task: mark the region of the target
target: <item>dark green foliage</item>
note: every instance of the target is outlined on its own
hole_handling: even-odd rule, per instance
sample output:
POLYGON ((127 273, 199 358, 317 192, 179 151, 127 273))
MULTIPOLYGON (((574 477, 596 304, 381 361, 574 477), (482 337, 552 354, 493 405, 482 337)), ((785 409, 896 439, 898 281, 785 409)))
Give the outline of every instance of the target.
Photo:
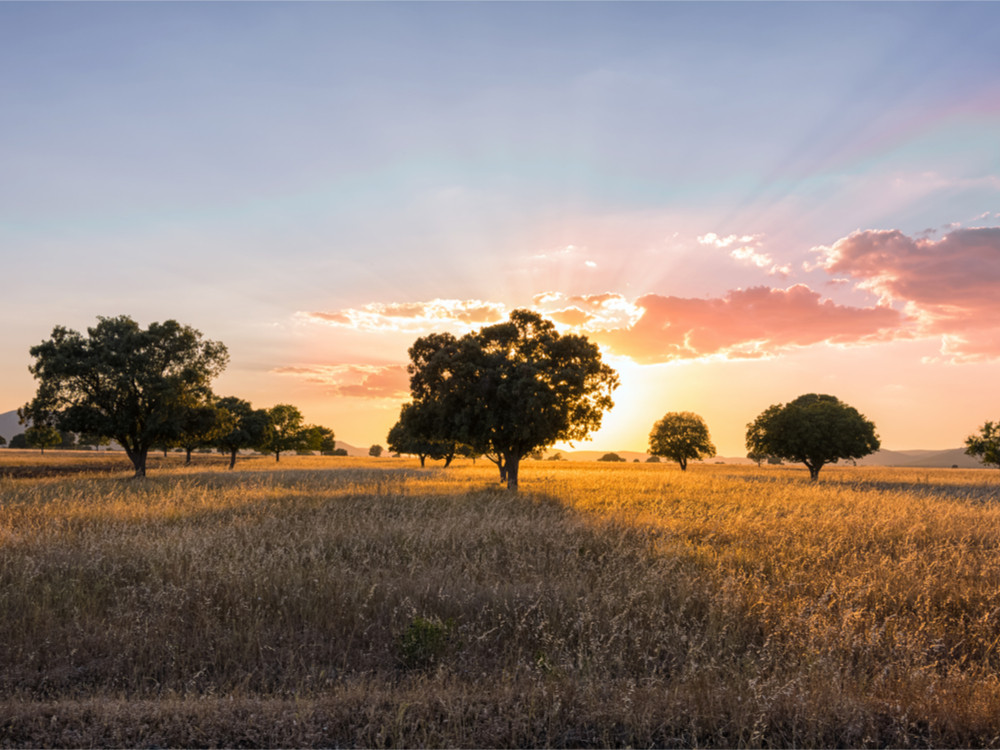
POLYGON ((965 442, 966 447, 965 454, 979 458, 985 464, 1000 467, 1000 424, 988 421, 980 428, 979 434, 970 435, 965 442))
POLYGON ((152 446, 175 444, 182 434, 189 411, 204 405, 211 398, 210 382, 228 363, 228 354, 223 343, 202 340, 200 332, 171 320, 152 324, 145 330, 127 315, 113 318, 99 318, 97 326, 88 329, 87 336, 60 326, 53 329, 52 337, 29 350, 35 361, 29 369, 39 383, 35 398, 21 409, 21 417, 37 425, 51 425, 60 430, 91 434, 115 440, 124 448, 135 469, 135 477, 145 477, 147 454, 152 446))
POLYGON ((305 434, 305 450, 311 451, 319 451, 322 453, 327 454, 334 450, 335 446, 335 435, 333 430, 329 428, 317 425, 310 425, 304 428, 305 434))
POLYGON ((45 449, 57 446, 62 442, 62 437, 59 430, 49 425, 40 424, 28 427, 25 431, 25 436, 28 447, 39 448, 43 454, 45 449))
POLYGON ((508 322, 486 327, 459 339, 449 334, 434 334, 418 339, 410 349, 411 396, 438 426, 433 437, 461 442, 496 462, 509 488, 517 488, 519 463, 524 456, 560 440, 581 440, 599 427, 603 413, 612 406, 611 393, 618 385, 617 374, 602 362, 598 348, 582 336, 558 334, 553 323, 528 310, 514 310, 508 322))
POLYGON ((622 458, 616 453, 606 453, 597 460, 601 462, 626 462, 626 459, 622 458))
POLYGON ((296 407, 289 404, 278 404, 267 411, 269 421, 261 447, 268 453, 273 453, 279 462, 281 452, 298 450, 307 447, 308 435, 302 423, 304 417, 296 407))
POLYGON ((449 428, 447 422, 446 415, 435 409, 435 404, 427 402, 411 402, 402 406, 399 419, 389 432, 387 438, 388 449, 393 453, 416 455, 424 467, 426 458, 445 461, 445 467, 448 467, 456 455, 469 448, 454 440, 435 436, 446 434, 449 428))
POLYGON ((397 640, 397 649, 399 661, 404 668, 410 670, 422 670, 432 667, 438 663, 445 654, 452 639, 455 628, 454 620, 450 618, 442 622, 438 618, 429 619, 417 616, 410 623, 397 640))
POLYGON ((671 412, 666 414, 654 426, 649 436, 650 451, 652 455, 665 457, 678 462, 682 470, 686 470, 688 459, 698 460, 715 457, 716 449, 710 438, 707 426, 700 416, 691 412, 671 412))
POLYGON ((25 433, 19 433, 11 438, 9 445, 10 449, 25 449, 29 447, 25 433))
POLYGON ((266 437, 270 421, 267 411, 262 409, 254 409, 250 403, 236 397, 226 397, 218 400, 215 405, 223 414, 222 420, 225 427, 215 438, 214 445, 221 451, 230 454, 229 468, 233 469, 238 451, 259 448, 266 437))
POLYGON ((768 456, 803 463, 808 467, 811 479, 815 481, 822 466, 843 459, 858 459, 877 451, 881 445, 874 424, 853 408, 833 396, 824 394, 806 394, 785 405, 772 405, 747 426, 746 447, 751 454, 768 456))

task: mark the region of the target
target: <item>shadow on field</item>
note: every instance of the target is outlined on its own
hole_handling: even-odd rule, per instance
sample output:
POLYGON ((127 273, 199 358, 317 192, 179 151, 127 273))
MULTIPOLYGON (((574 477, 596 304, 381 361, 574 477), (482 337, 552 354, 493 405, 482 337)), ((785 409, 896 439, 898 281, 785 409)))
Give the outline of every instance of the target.
MULTIPOLYGON (((920 478, 921 474, 916 472, 914 481, 898 481, 850 477, 821 474, 815 486, 843 487, 860 492, 903 493, 914 496, 938 499, 984 503, 1000 502, 1000 484, 989 482, 976 483, 946 482, 935 482, 920 478)), ((764 476, 751 474, 729 473, 725 475, 727 480, 752 484, 790 485, 813 486, 804 469, 801 475, 764 476)))

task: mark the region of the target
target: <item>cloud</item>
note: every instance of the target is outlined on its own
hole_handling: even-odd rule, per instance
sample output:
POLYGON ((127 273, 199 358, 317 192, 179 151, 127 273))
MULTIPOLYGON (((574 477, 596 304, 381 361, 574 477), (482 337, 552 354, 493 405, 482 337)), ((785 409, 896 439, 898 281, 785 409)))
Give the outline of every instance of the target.
POLYGON ((1000 227, 956 229, 937 240, 924 236, 910 237, 897 230, 859 231, 839 240, 830 246, 814 248, 820 255, 820 264, 826 271, 853 279, 857 286, 880 295, 884 303, 904 302, 908 313, 918 321, 918 330, 922 335, 942 335, 942 353, 955 360, 992 358, 1000 356, 1000 243, 1000 227))
POLYGON ((590 331, 616 329, 632 325, 642 316, 642 310, 620 294, 610 293, 591 295, 567 295, 557 292, 546 292, 533 298, 534 303, 539 312, 554 320, 571 326, 584 327, 590 331))
POLYGON ((338 365, 324 365, 290 366, 275 368, 273 373, 295 377, 312 384, 323 386, 329 395, 343 397, 386 399, 403 399, 409 396, 409 376, 405 365, 381 365, 342 364, 338 365))
POLYGON ((778 266, 769 254, 761 250, 763 235, 730 235, 723 237, 711 232, 697 237, 699 244, 722 249, 729 249, 730 257, 763 270, 770 275, 778 276, 785 278, 790 274, 791 270, 789 265, 778 266))
POLYGON ((804 285, 796 285, 786 289, 776 289, 763 286, 732 291, 720 298, 700 299, 649 294, 638 298, 633 305, 642 313, 632 325, 594 332, 593 338, 613 351, 643 363, 721 356, 732 358, 753 358, 771 355, 787 349, 823 343, 858 344, 898 337, 905 322, 901 313, 886 306, 858 308, 840 305, 825 299, 804 285))
POLYGON ((467 329, 504 320, 507 316, 507 308, 501 303, 487 302, 476 300, 437 299, 427 302, 403 303, 373 303, 360 307, 331 312, 301 312, 296 315, 302 320, 366 331, 394 331, 419 332, 439 330, 444 326, 467 329))

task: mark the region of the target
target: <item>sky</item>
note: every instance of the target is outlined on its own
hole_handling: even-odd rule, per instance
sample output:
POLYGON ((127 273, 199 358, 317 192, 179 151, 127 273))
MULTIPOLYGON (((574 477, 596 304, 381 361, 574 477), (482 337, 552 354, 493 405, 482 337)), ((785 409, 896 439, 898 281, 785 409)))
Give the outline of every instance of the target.
POLYGON ((669 411, 692 411, 704 417, 720 455, 743 456, 746 424, 767 407, 807 393, 832 393, 875 421, 884 448, 952 449, 1000 409, 1000 3, 911 2, 416 2, 0 2, 0 288, 5 304, 0 336, 0 413, 17 408, 34 396, 29 350, 59 325, 83 332, 101 316, 130 315, 142 325, 173 318, 228 346, 231 362, 214 389, 264 407, 288 402, 353 446, 382 443, 408 397, 407 349, 417 337, 441 330, 461 335, 528 307, 597 343, 622 380, 600 430, 575 448, 645 451, 653 423, 669 411))

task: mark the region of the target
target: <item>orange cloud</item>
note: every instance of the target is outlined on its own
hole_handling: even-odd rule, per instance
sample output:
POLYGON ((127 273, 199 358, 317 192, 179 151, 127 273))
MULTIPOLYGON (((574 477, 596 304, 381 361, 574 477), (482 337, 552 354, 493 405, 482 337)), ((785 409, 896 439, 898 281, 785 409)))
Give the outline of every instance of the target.
POLYGON ((614 352, 644 363, 721 355, 733 358, 761 357, 794 347, 801 347, 824 342, 848 344, 881 340, 898 336, 905 319, 899 312, 887 306, 861 308, 844 306, 825 299, 804 285, 796 285, 784 290, 761 287, 732 291, 722 298, 708 299, 684 298, 651 294, 641 297, 633 304, 641 310, 641 317, 630 326, 592 333, 594 339, 609 346, 614 352))
POLYGON ((476 300, 447 300, 437 299, 427 302, 403 303, 372 303, 357 309, 353 308, 332 312, 299 312, 298 317, 303 320, 368 331, 402 331, 421 332, 439 330, 443 325, 464 329, 494 323, 507 318, 507 309, 503 304, 476 300))
POLYGON ((816 248, 821 256, 821 266, 832 274, 842 274, 857 282, 858 286, 881 295, 884 300, 905 302, 907 310, 919 323, 919 331, 925 335, 942 335, 942 352, 954 359, 982 359, 1000 356, 1000 237, 1000 227, 957 229, 937 240, 925 237, 912 238, 897 230, 869 231, 857 232, 839 240, 831 246, 816 248))
POLYGON ((274 369, 274 373, 300 378, 310 383, 323 386, 330 395, 344 397, 369 398, 403 399, 409 396, 409 377, 405 365, 353 365, 342 365, 287 366, 274 369))

